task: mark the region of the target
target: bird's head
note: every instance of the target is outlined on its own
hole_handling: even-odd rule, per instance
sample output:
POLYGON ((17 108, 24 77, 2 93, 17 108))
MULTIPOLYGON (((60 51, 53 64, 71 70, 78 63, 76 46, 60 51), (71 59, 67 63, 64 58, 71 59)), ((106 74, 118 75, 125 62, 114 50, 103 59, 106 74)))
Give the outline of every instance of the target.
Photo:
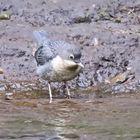
POLYGON ((81 56, 81 48, 78 46, 67 44, 67 46, 65 46, 62 48, 63 49, 59 51, 59 55, 66 63, 66 65, 67 63, 70 69, 71 67, 71 69, 75 67, 76 68, 78 66, 82 68, 84 68, 84 67, 80 60, 81 56))

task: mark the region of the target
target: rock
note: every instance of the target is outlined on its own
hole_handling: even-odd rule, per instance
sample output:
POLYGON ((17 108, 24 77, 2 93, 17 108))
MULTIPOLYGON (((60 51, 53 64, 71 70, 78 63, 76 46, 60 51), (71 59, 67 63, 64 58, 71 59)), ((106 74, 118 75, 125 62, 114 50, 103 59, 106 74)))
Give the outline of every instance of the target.
POLYGON ((17 57, 21 57, 25 55, 26 53, 26 51, 20 51, 17 53, 17 57))
POLYGON ((126 82, 128 80, 128 76, 130 72, 128 71, 121 73, 113 77, 106 80, 105 79, 105 83, 114 84, 119 83, 120 84, 126 82))
POLYGON ((0 74, 3 74, 4 72, 2 68, 0 68, 0 74))
POLYGON ((6 88, 5 84, 0 84, 0 92, 2 92, 6 90, 6 88))
POLYGON ((99 41, 98 38, 94 37, 90 44, 92 46, 98 46, 99 45, 99 41))
POLYGON ((72 23, 77 23, 75 24, 84 23, 90 23, 92 21, 90 17, 86 16, 78 16, 80 17, 73 18, 71 22, 72 23))
POLYGON ((13 93, 11 92, 9 92, 5 94, 5 100, 12 100, 13 98, 13 93))
POLYGON ((35 53, 37 49, 35 48, 33 48, 32 51, 32 56, 35 56, 35 53))
POLYGON ((9 13, 5 12, 1 12, 0 15, 0 20, 9 20, 11 16, 9 13))

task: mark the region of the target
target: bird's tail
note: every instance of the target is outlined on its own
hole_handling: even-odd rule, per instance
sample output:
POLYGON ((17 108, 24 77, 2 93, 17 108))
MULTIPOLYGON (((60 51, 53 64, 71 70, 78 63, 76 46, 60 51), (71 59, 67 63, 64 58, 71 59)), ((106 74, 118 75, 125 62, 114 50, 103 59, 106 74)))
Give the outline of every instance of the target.
POLYGON ((40 44, 40 46, 44 44, 44 42, 47 42, 48 41, 48 37, 46 36, 48 36, 47 32, 43 31, 34 31, 33 33, 33 37, 34 37, 38 44, 39 46, 40 44))

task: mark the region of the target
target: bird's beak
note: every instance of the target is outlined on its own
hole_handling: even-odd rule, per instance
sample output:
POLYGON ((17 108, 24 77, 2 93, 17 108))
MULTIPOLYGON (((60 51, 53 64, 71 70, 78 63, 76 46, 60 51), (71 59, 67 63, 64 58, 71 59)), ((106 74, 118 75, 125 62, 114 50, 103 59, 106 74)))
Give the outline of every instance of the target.
POLYGON ((84 68, 84 65, 82 63, 78 63, 78 65, 82 68, 84 68))

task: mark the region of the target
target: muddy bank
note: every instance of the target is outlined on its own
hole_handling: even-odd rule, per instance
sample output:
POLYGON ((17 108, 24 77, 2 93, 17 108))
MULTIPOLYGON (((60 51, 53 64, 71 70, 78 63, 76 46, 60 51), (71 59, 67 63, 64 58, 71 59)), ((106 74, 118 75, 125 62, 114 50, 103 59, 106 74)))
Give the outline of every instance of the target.
MULTIPOLYGON (((122 92, 128 92, 139 89, 140 69, 139 70, 140 54, 140 26, 139 28, 140 20, 140 0, 124 0, 116 1, 90 0, 77 2, 73 0, 72 1, 56 0, 42 1, 34 0, 24 1, 12 0, 10 1, 4 0, 0 2, 0 12, 6 12, 10 14, 10 20, 0 20, 0 67, 3 69, 4 73, 0 75, 0 92, 25 91, 39 88, 45 88, 44 82, 39 80, 35 73, 36 63, 33 56, 33 51, 36 46, 32 38, 32 31, 40 29, 46 30, 51 38, 64 40, 79 45, 83 48, 83 55, 82 60, 85 66, 84 72, 76 79, 69 83, 74 90, 76 87, 83 88, 103 84, 107 85, 104 90, 115 93, 122 92)), ((54 84, 55 87, 57 84, 54 84)))

